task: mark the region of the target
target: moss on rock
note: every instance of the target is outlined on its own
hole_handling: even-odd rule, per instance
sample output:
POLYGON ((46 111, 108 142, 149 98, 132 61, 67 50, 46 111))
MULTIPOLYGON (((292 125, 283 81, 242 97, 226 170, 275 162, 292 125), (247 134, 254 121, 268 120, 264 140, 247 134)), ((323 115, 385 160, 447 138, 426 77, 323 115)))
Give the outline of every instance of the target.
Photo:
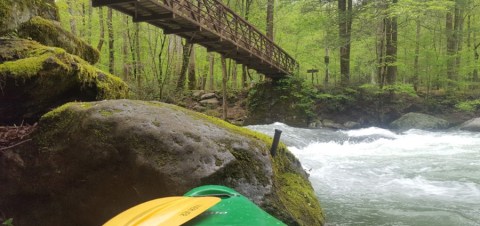
POLYGON ((39 42, 44 45, 58 47, 64 49, 69 53, 79 56, 83 59, 92 64, 98 62, 100 55, 99 51, 82 40, 78 38, 71 33, 63 29, 59 24, 54 21, 42 18, 42 17, 37 16, 26 22, 21 25, 18 31, 20 37, 25 38, 30 38, 34 40, 39 42))
POLYGON ((12 32, 15 32, 22 23, 26 22, 35 16, 40 16, 47 19, 55 20, 59 21, 59 16, 58 9, 56 5, 54 0, 2 0, 0 3, 0 37, 12 32))
POLYGON ((37 119, 51 108, 73 100, 98 100, 105 99, 126 98, 128 93, 128 86, 117 77, 99 70, 89 64, 77 56, 72 55, 59 48, 45 46, 33 41, 21 39, 0 39, 0 84, 3 91, 0 95, 0 100, 6 104, 0 105, 1 123, 18 123, 24 119, 28 121, 37 119))

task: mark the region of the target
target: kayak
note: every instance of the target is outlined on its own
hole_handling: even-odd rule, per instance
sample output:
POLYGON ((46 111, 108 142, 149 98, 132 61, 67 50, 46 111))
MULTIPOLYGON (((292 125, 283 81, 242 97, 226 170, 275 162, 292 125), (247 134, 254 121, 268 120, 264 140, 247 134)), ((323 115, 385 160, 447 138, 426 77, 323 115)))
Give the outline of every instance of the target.
POLYGON ((187 226, 223 226, 258 225, 267 226, 286 225, 263 210, 244 196, 232 189, 224 186, 212 185, 207 185, 205 186, 197 187, 186 193, 184 196, 189 197, 216 197, 221 198, 221 201, 198 216, 184 224, 187 226))
POLYGON ((104 226, 125 226, 142 225, 149 226, 158 225, 173 226, 177 225, 196 226, 247 226, 254 225, 269 226, 286 225, 263 210, 241 194, 230 188, 216 185, 207 185, 193 189, 182 196, 175 196, 156 199, 140 204, 122 212, 105 223, 104 226))

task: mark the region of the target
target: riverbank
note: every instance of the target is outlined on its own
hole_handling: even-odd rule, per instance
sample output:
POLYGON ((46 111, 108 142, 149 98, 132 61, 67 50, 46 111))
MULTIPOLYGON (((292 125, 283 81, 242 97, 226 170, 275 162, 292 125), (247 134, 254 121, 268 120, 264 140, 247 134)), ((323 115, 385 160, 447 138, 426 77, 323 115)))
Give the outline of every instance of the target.
MULTIPOLYGON (((265 83, 255 86, 249 90, 230 92, 227 98, 228 108, 227 121, 239 125, 269 124, 275 122, 282 122, 292 126, 304 128, 322 128, 345 129, 370 127, 391 128, 390 124, 404 115, 411 112, 420 113, 433 116, 447 121, 451 127, 457 126, 464 122, 480 115, 477 100, 480 94, 474 92, 468 93, 436 91, 416 91, 411 87, 402 85, 381 89, 372 85, 366 85, 354 87, 331 89, 309 87, 297 81, 285 83, 265 83)), ((216 117, 221 118, 223 112, 221 94, 217 92, 199 91, 194 91, 173 102, 178 105, 216 117), (207 97, 211 99, 203 99, 207 97)))

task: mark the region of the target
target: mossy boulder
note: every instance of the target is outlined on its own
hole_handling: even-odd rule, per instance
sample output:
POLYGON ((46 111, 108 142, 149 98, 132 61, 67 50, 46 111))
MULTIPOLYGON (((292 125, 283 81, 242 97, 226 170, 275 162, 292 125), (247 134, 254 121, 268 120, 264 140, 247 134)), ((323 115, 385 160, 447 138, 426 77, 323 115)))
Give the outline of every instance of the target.
POLYGON ((290 225, 321 225, 325 222, 322 211, 306 175, 297 159, 282 144, 275 157, 271 157, 269 153, 271 138, 244 128, 237 127, 214 118, 169 104, 128 100, 107 100, 109 101, 68 103, 44 115, 41 119, 32 141, 0 154, 0 211, 12 218, 20 225, 99 225, 129 207, 151 199, 167 196, 178 196, 197 186, 211 184, 228 186, 243 194, 270 213, 290 225))
POLYGON ((263 124, 267 124, 275 122, 282 122, 292 126, 307 127, 312 119, 314 118, 314 111, 313 113, 315 91, 309 86, 304 83, 303 79, 296 77, 290 77, 276 80, 267 80, 254 86, 250 91, 248 96, 247 105, 248 112, 244 125, 263 124))
POLYGON ((47 19, 54 20, 59 20, 59 16, 58 9, 56 5, 54 0, 2 0, 0 3, 0 37, 16 31, 20 25, 28 21, 32 18, 36 16, 40 16, 47 19))
POLYGON ((84 41, 75 36, 70 32, 62 28, 59 23, 52 20, 45 19, 41 17, 37 16, 21 25, 18 31, 19 36, 23 38, 30 39, 37 41, 44 45, 58 47, 66 50, 66 52, 79 56, 91 64, 94 64, 98 62, 100 55, 99 51, 95 48, 91 46, 84 41))
POLYGON ((433 130, 446 129, 450 126, 449 122, 443 119, 439 118, 430 115, 419 113, 415 113, 411 112, 404 115, 390 124, 390 127, 394 129, 405 130, 412 129, 433 130))
POLYGON ((63 49, 45 46, 33 41, 22 39, 10 39, 0 38, 0 91, 0 123, 10 124, 25 121, 36 121, 43 114, 55 107, 74 100, 89 101, 106 99, 125 98, 128 93, 128 86, 120 79, 110 74, 100 71, 77 56, 69 54, 63 49))

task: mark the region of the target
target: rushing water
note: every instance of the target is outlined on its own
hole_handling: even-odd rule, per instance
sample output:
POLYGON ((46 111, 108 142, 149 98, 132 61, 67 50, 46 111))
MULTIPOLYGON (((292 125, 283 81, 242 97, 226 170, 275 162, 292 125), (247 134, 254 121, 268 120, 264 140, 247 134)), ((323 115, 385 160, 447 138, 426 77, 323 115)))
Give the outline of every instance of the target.
POLYGON ((303 129, 295 128, 279 123, 268 125, 248 126, 248 128, 272 135, 275 128, 283 131, 281 139, 300 160, 310 176, 310 180, 326 214, 328 225, 376 225, 461 226, 480 225, 480 134, 460 131, 432 132, 413 130, 398 134, 384 129, 372 128, 344 131, 336 131, 320 129, 303 129))

